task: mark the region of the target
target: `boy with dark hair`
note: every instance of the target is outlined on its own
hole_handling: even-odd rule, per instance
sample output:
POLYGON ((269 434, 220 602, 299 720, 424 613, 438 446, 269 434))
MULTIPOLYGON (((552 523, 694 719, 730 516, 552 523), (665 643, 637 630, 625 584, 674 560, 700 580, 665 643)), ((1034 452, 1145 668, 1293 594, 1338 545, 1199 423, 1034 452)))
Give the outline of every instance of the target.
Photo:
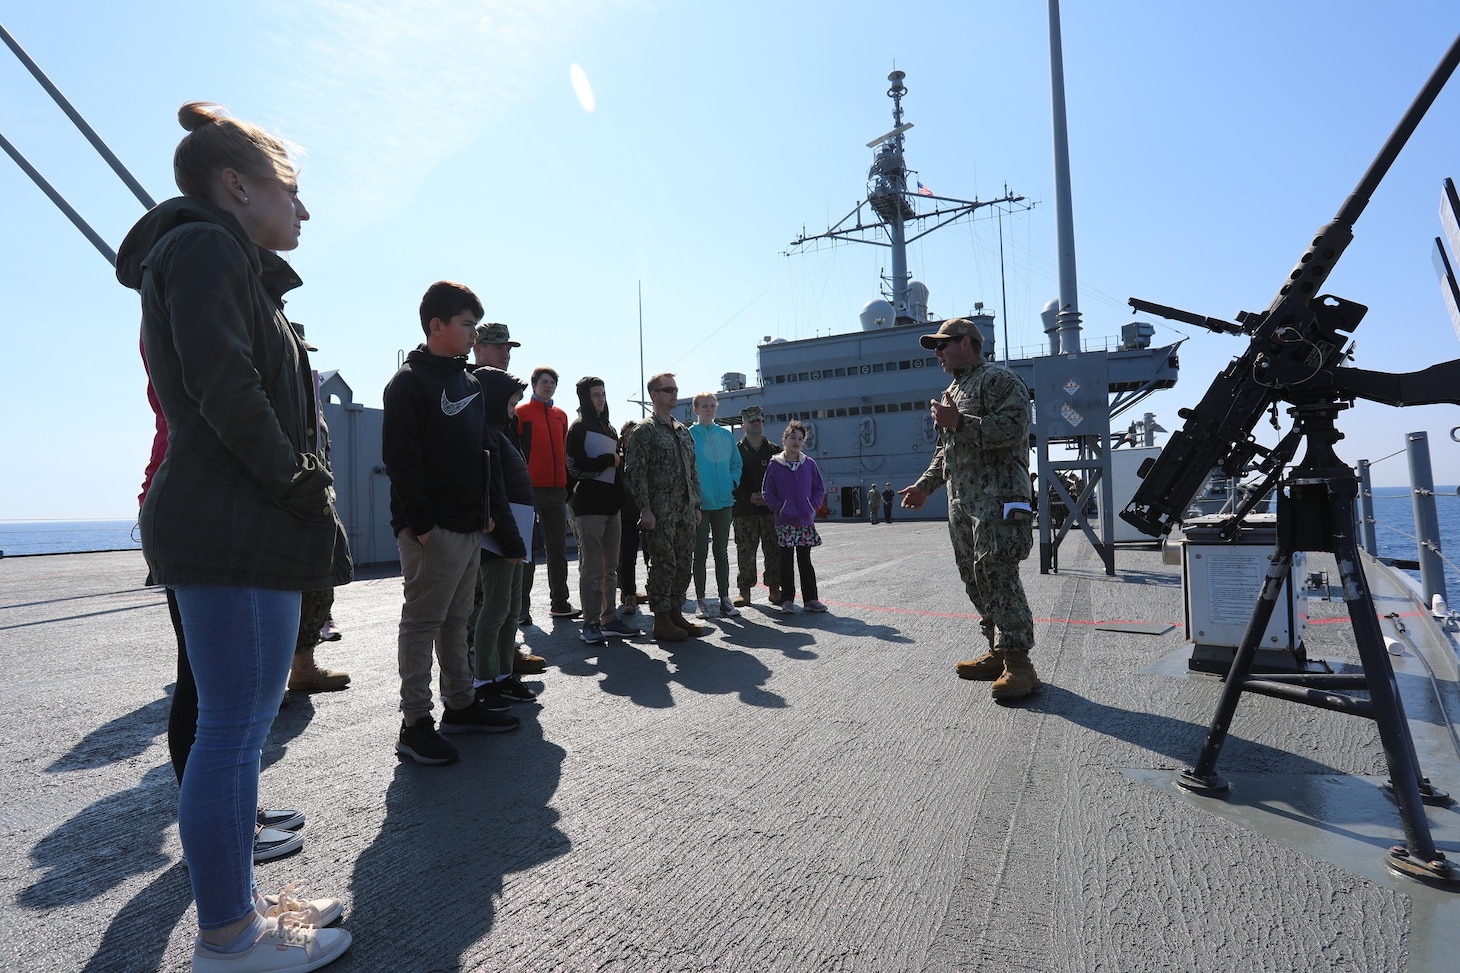
POLYGON ((422 300, 419 312, 426 341, 412 352, 385 388, 382 456, 391 484, 391 516, 400 554, 405 599, 397 638, 403 720, 397 753, 423 764, 448 764, 460 758, 456 749, 437 732, 432 716, 431 673, 433 652, 440 664, 440 689, 444 707, 442 732, 502 732, 518 728, 517 718, 490 711, 475 700, 465 635, 480 558, 480 536, 485 523, 486 457, 482 447, 485 411, 479 384, 466 365, 483 309, 475 294, 464 285, 442 280, 430 286, 422 300))
MULTIPOLYGON (((565 449, 568 421, 565 411, 553 404, 553 396, 559 381, 558 373, 550 367, 540 366, 531 372, 531 396, 517 408, 518 431, 533 485, 538 527, 545 552, 550 593, 550 615, 555 618, 573 618, 580 612, 570 604, 567 582, 566 529, 568 474, 565 449)), ((534 563, 527 563, 524 574, 519 620, 522 626, 531 625, 530 598, 533 585, 534 563)))

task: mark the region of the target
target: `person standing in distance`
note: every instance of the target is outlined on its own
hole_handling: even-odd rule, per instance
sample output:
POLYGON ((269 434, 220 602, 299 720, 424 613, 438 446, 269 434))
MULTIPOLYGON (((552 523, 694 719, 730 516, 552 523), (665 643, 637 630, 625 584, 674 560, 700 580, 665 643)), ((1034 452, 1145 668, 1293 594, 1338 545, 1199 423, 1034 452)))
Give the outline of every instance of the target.
POLYGON ((770 604, 779 605, 780 561, 773 512, 765 502, 761 488, 771 458, 782 449, 764 437, 764 410, 759 406, 748 406, 741 410, 740 419, 745 431, 738 447, 742 462, 742 476, 734 491, 733 524, 737 555, 737 596, 733 604, 742 607, 750 603, 752 590, 755 586, 757 549, 761 552, 764 566, 764 581, 769 590, 770 604))
POLYGON ((982 617, 979 623, 990 649, 955 666, 961 679, 994 680, 991 693, 996 700, 1029 696, 1042 685, 1028 657, 1034 641, 1032 616, 1019 574, 1019 563, 1029 556, 1032 546, 1031 484, 1028 472, 1030 397, 1024 382, 1011 370, 982 360, 983 339, 973 319, 959 318, 944 321, 936 333, 920 336, 921 347, 935 351, 944 370, 954 378, 940 399, 930 401, 930 412, 938 431, 938 444, 929 466, 916 483, 899 491, 904 509, 918 510, 939 486, 947 486, 949 527, 956 564, 970 599, 982 617))
POLYGON ((714 614, 722 618, 738 616, 741 612, 731 603, 728 547, 733 518, 734 489, 740 484, 743 461, 733 434, 715 422, 719 399, 712 392, 701 392, 693 397, 693 406, 698 420, 690 429, 696 450, 696 468, 702 491, 702 517, 697 530, 693 575, 695 585, 698 617, 707 618, 714 614), (713 609, 706 601, 707 561, 710 555, 712 537, 718 603, 713 609))
POLYGON ((701 518, 701 491, 695 463, 695 444, 689 430, 673 416, 678 390, 673 373, 654 375, 646 384, 653 406, 653 414, 639 422, 627 441, 624 464, 626 491, 638 507, 641 538, 648 555, 649 567, 646 589, 654 616, 653 639, 660 641, 680 641, 705 634, 706 629, 684 618, 682 610, 691 577, 696 530, 701 518))
MULTIPOLYGON (((580 613, 570 605, 567 583, 566 535, 568 474, 566 460, 567 414, 552 403, 559 380, 557 372, 550 367, 539 366, 531 373, 531 397, 517 409, 519 436, 533 482, 537 520, 545 551, 550 595, 550 615, 555 618, 573 618, 580 613)), ((519 624, 531 625, 530 598, 536 565, 530 561, 525 566, 519 624)))
POLYGON ((869 521, 871 525, 877 525, 879 522, 879 509, 880 497, 876 488, 876 484, 872 483, 869 488, 866 495, 869 515, 869 521))

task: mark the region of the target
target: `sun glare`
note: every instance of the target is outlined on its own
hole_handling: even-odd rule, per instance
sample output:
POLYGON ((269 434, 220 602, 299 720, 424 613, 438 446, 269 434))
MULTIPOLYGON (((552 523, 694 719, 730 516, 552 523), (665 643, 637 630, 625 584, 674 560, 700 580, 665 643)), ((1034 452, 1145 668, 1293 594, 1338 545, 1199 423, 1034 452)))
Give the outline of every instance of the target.
POLYGON ((570 68, 570 78, 573 89, 579 103, 585 111, 590 113, 594 111, 595 103, 593 91, 585 73, 581 66, 575 63, 570 68))

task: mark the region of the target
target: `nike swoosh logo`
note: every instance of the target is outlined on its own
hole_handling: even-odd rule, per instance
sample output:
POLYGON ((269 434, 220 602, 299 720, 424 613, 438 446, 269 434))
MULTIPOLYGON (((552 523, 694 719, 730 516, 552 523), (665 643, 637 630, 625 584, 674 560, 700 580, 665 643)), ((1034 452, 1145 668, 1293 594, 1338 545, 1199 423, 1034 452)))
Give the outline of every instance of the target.
POLYGON ((459 401, 453 401, 448 398, 443 390, 441 396, 441 408, 444 414, 448 416, 454 416, 460 412, 478 396, 480 392, 474 393, 466 398, 459 401))

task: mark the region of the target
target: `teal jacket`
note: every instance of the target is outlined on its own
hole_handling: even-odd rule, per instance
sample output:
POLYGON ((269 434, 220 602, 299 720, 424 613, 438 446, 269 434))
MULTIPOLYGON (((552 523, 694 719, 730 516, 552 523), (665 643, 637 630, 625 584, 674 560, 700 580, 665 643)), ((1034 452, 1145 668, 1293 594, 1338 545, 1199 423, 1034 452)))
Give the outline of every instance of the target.
POLYGON ((716 425, 707 426, 696 423, 689 428, 695 443, 696 464, 701 490, 701 510, 710 511, 732 507, 734 503, 733 491, 741 481, 742 461, 735 437, 726 428, 716 425))

